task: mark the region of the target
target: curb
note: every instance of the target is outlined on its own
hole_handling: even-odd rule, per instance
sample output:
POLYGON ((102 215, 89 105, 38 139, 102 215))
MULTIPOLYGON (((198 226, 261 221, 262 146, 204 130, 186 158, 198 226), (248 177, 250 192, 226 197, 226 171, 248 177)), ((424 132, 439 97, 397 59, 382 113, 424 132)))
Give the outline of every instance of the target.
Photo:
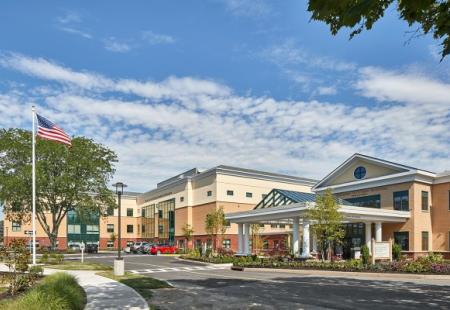
POLYGON ((198 261, 189 259, 185 259, 178 257, 174 258, 181 261, 184 261, 196 263, 208 266, 219 266, 232 267, 233 265, 233 263, 213 263, 198 261))

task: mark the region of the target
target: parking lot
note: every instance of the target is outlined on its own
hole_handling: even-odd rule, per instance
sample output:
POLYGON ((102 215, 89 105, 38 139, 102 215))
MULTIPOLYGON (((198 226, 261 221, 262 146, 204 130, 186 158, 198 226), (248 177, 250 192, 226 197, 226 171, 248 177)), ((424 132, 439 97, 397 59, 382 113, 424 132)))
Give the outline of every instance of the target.
MULTIPOLYGON (((375 278, 363 278, 317 276, 313 271, 304 274, 300 274, 272 271, 247 270, 243 272, 230 270, 228 266, 212 265, 182 260, 172 256, 129 255, 124 255, 127 271, 168 281, 175 288, 155 290, 152 304, 161 309, 353 309, 357 308, 374 309, 450 309, 450 283, 420 279, 412 280, 385 281, 375 278)), ((89 254, 86 259, 112 265, 116 255, 112 254, 89 254)))

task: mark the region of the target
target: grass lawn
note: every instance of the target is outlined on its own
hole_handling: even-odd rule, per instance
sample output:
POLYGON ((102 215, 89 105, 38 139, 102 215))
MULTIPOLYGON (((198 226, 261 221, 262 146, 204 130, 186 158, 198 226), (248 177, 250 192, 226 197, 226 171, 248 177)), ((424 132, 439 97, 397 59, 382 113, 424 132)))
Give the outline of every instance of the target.
POLYGON ((79 261, 65 261, 60 264, 51 264, 44 266, 47 268, 57 269, 62 270, 112 270, 112 267, 101 263, 87 262, 82 263, 79 261))
POLYGON ((138 274, 133 274, 126 271, 124 276, 114 276, 113 272, 109 271, 99 272, 95 274, 105 277, 110 278, 133 288, 150 304, 150 299, 152 296, 152 289, 171 288, 171 287, 167 282, 158 280, 153 278, 143 276, 138 274))

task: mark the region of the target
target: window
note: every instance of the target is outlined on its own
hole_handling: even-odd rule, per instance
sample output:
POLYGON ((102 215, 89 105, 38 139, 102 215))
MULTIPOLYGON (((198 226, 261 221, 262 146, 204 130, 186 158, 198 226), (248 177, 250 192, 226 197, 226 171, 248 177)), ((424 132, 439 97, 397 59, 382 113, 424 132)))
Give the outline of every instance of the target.
POLYGON ((195 242, 195 247, 196 249, 200 249, 202 247, 202 243, 201 239, 196 239, 195 242))
POLYGON ((108 207, 107 210, 107 216, 113 216, 114 214, 114 208, 112 207, 108 207))
POLYGON ((143 223, 142 228, 142 233, 145 233, 146 229, 145 230, 145 226, 143 223))
POLYGON ((229 220, 225 220, 225 225, 226 227, 230 227, 231 225, 230 221, 229 220))
POLYGON ((233 196, 234 195, 234 191, 232 190, 227 190, 227 195, 229 196, 233 196))
POLYGON ((429 236, 428 232, 424 231, 422 233, 422 251, 428 251, 429 249, 429 236))
POLYGON ((278 227, 284 229, 285 228, 285 224, 279 224, 278 227))
POLYGON ((409 251, 409 232, 394 232, 394 241, 395 243, 400 245, 403 252, 404 251, 409 251))
POLYGON ((183 202, 184 201, 184 197, 182 197, 184 196, 180 197, 180 202, 183 202))
POLYGON ((361 166, 357 167, 354 171, 354 177, 357 179, 363 179, 366 175, 366 168, 361 166))
POLYGON ((268 240, 264 240, 263 243, 263 249, 267 250, 269 248, 269 244, 268 240))
POLYGON ((402 191, 398 192, 393 192, 394 208, 395 210, 406 211, 410 210, 409 209, 409 192, 407 191, 402 191))
POLYGON ((163 217, 163 211, 162 210, 158 210, 158 217, 161 218, 163 217))
POLYGON ((107 232, 110 233, 114 233, 114 224, 107 224, 107 232))
POLYGON ((429 198, 428 200, 429 193, 426 191, 422 191, 421 195, 422 203, 422 211, 428 211, 429 205, 429 198))
POLYGON ((158 231, 161 235, 164 231, 164 226, 163 225, 159 225, 158 230, 158 231))
POLYGON ((246 197, 248 198, 252 198, 252 196, 253 196, 251 192, 246 192, 246 197))
POLYGON ((133 233, 133 225, 127 225, 127 233, 133 233))
POLYGON ((372 196, 367 196, 344 199, 347 201, 355 205, 360 207, 379 208, 381 207, 381 196, 379 195, 370 195, 372 196))
POLYGON ((108 240, 110 241, 107 241, 107 248, 113 248, 114 246, 114 242, 112 240, 108 240))
POLYGON ((231 240, 229 239, 224 239, 222 242, 222 244, 223 248, 227 249, 231 248, 231 240))
POLYGON ((21 230, 21 223, 17 222, 12 222, 12 230, 13 232, 17 232, 21 230))
POLYGON ((144 217, 146 216, 146 209, 144 208, 142 208, 141 212, 141 216, 144 217))
POLYGON ((80 234, 81 232, 81 225, 68 225, 68 226, 67 230, 69 234, 80 234))
POLYGON ((273 228, 277 228, 277 224, 271 224, 270 227, 273 228))
POLYGON ((133 215, 133 209, 131 208, 127 208, 127 215, 128 217, 132 217, 133 215))
POLYGON ((97 225, 86 225, 86 234, 98 234, 99 232, 99 226, 97 225))
POLYGON ((266 226, 263 224, 264 223, 260 224, 259 225, 260 228, 264 228, 266 226))
POLYGON ((212 249, 212 239, 207 239, 206 245, 207 249, 212 249))

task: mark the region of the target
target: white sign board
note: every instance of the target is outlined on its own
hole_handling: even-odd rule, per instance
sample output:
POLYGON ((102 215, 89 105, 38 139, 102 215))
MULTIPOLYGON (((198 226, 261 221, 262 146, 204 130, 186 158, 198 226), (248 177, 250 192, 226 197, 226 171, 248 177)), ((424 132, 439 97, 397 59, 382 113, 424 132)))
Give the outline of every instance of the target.
POLYGON ((374 247, 374 253, 375 259, 389 259, 390 257, 390 243, 388 242, 375 242, 374 247))
POLYGON ((392 261, 392 240, 381 242, 376 242, 373 238, 371 243, 372 247, 372 263, 375 263, 375 260, 383 259, 387 259, 392 261))

